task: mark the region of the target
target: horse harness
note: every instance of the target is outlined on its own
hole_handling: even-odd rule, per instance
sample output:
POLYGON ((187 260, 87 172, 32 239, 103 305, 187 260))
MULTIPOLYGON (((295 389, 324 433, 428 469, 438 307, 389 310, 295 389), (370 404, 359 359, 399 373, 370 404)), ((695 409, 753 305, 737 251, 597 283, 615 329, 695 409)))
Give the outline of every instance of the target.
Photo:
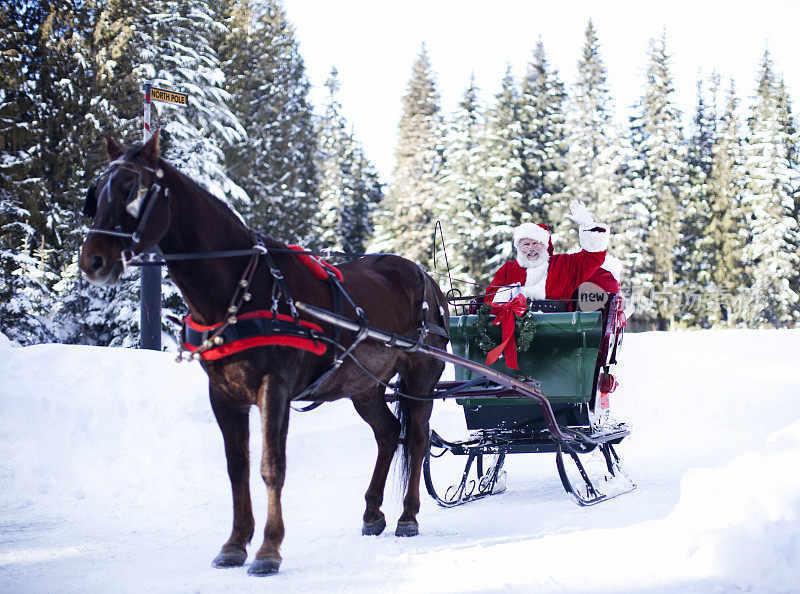
MULTIPOLYGON (((300 319, 290 291, 281 272, 267 247, 258 240, 227 310, 228 318, 221 323, 209 326, 200 325, 189 314, 182 319, 181 344, 182 349, 180 359, 218 360, 238 352, 259 346, 286 346, 308 351, 320 355, 326 352, 322 328, 316 324, 300 319), (241 306, 253 297, 248 291, 261 257, 263 258, 273 279, 270 309, 250 311, 239 315, 241 306), (291 315, 279 313, 278 308, 282 301, 286 304, 291 315)), ((331 287, 335 310, 341 314, 343 307, 342 295, 349 297, 341 286, 341 271, 307 254, 298 246, 290 246, 306 266, 310 268, 317 278, 328 281, 331 287)), ((366 323, 362 309, 355 306, 356 314, 366 323)), ((340 332, 337 328, 333 342, 339 344, 340 332)))
MULTIPOLYGON (((227 308, 228 317, 222 323, 211 325, 198 324, 189 313, 183 319, 167 316, 170 320, 181 325, 179 361, 200 359, 215 361, 245 350, 261 346, 283 346, 305 350, 317 355, 325 354, 327 347, 325 342, 332 344, 342 352, 334 358, 332 366, 292 399, 297 400, 314 394, 320 387, 342 364, 347 357, 353 357, 353 351, 367 336, 368 321, 363 309, 355 303, 342 286, 343 277, 338 269, 299 246, 290 244, 288 251, 296 256, 316 277, 330 284, 335 314, 342 315, 345 298, 354 309, 360 329, 349 347, 345 348, 340 342, 342 329, 336 325, 333 339, 327 338, 319 325, 301 319, 283 275, 263 241, 254 233, 254 248, 192 254, 161 254, 162 262, 156 262, 151 254, 136 254, 158 196, 168 196, 168 188, 162 188, 163 169, 138 165, 134 168, 123 157, 111 162, 106 172, 109 176, 98 197, 94 183, 88 190, 82 213, 89 218, 96 216, 98 202, 109 194, 112 181, 121 170, 137 175, 125 203, 125 211, 137 221, 134 232, 123 231, 118 211, 113 213, 114 230, 89 228, 86 233, 108 235, 123 240, 122 260, 124 268, 136 260, 143 265, 159 264, 171 260, 251 256, 227 308), (270 309, 238 313, 242 306, 252 298, 249 288, 262 257, 273 279, 270 309), (143 172, 150 173, 152 180, 149 186, 142 183, 143 172), (278 308, 282 301, 287 305, 290 315, 279 313, 278 308)), ((446 329, 428 323, 424 314, 416 344, 421 345, 430 333, 448 337, 446 329)), ((299 410, 310 410, 322 404, 318 402, 299 410)), ((427 314, 428 304, 423 300, 423 313, 427 314)))
MULTIPOLYGON (((268 248, 258 241, 228 308, 229 316, 224 322, 210 326, 199 325, 189 314, 181 320, 181 351, 177 360, 198 359, 214 361, 256 346, 285 346, 309 351, 317 355, 325 354, 327 347, 323 342, 331 343, 341 351, 329 368, 291 400, 298 400, 315 394, 328 378, 337 371, 347 357, 355 358, 352 353, 360 343, 367 338, 368 321, 362 308, 356 304, 342 286, 343 276, 338 269, 297 245, 287 246, 316 277, 329 283, 332 293, 334 314, 342 316, 345 298, 354 309, 359 327, 353 342, 346 349, 340 342, 342 329, 335 325, 333 339, 325 337, 321 327, 311 322, 301 320, 290 291, 268 248), (257 310, 239 314, 240 307, 252 297, 248 290, 260 258, 264 258, 273 280, 271 310, 257 310), (279 314, 278 307, 283 300, 292 315, 279 314)), ((437 325, 427 323, 424 314, 417 343, 421 345, 430 332, 447 337, 446 331, 437 325)), ((316 402, 297 410, 308 411, 320 406, 323 402, 316 402)), ((427 314, 428 304, 423 301, 423 311, 427 314)))

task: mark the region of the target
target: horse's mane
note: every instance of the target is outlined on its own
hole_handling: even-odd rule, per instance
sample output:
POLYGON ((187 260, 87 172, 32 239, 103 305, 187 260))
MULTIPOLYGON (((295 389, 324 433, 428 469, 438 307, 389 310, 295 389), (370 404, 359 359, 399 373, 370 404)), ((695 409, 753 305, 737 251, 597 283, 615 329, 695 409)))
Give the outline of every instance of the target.
MULTIPOLYGON (((177 178, 180 182, 186 186, 189 191, 199 196, 214 209, 221 216, 227 218, 232 218, 238 226, 248 229, 243 217, 228 203, 211 192, 204 186, 190 177, 162 158, 159 157, 159 165, 164 172, 166 178, 177 178)), ((143 148, 141 144, 137 143, 127 150, 124 156, 125 161, 131 161, 141 156, 143 148)))

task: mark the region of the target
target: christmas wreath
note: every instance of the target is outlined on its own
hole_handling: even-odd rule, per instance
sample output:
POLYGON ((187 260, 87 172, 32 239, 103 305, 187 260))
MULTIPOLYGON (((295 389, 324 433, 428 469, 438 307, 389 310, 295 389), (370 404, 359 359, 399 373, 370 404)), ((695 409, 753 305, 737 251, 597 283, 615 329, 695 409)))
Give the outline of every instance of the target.
MULTIPOLYGON (((476 322, 477 340, 477 346, 485 353, 487 353, 499 345, 499 341, 492 338, 488 333, 488 329, 491 324, 490 316, 492 311, 491 305, 485 304, 479 309, 476 322)), ((517 352, 525 352, 529 350, 535 335, 536 327, 536 323, 532 312, 528 311, 517 321, 514 334, 517 348, 517 352)))

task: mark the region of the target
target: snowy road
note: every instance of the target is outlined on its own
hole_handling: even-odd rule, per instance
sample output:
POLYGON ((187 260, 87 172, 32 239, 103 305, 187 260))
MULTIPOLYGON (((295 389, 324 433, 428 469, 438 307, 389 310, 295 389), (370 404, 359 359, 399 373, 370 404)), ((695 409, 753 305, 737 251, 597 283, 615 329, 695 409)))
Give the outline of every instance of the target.
MULTIPOLYGON (((0 592, 238 592, 280 588, 280 592, 495 592, 800 592, 800 356, 800 331, 734 331, 628 334, 619 375, 622 386, 611 398, 614 414, 632 425, 633 435, 618 448, 639 489, 593 508, 580 508, 562 491, 552 455, 519 455, 508 459, 508 492, 454 509, 440 509, 425 494, 417 539, 398 539, 391 534, 400 511, 400 495, 393 474, 384 506, 391 530, 379 537, 360 536, 363 501, 376 450, 370 429, 358 418, 347 400, 292 416, 283 502, 287 532, 282 551, 284 562, 278 575, 261 579, 248 576, 245 569, 215 570, 209 563, 230 531, 230 499, 220 435, 208 406, 203 372, 195 364, 176 365, 169 354, 57 345, 13 348, 0 338, 0 592)), ((459 408, 451 402, 436 405, 432 425, 446 438, 458 438, 464 422, 459 408)), ((265 516, 265 491, 256 467, 252 479, 257 528, 251 554, 259 544, 265 516)), ((258 460, 260 441, 253 418, 252 456, 258 460)))

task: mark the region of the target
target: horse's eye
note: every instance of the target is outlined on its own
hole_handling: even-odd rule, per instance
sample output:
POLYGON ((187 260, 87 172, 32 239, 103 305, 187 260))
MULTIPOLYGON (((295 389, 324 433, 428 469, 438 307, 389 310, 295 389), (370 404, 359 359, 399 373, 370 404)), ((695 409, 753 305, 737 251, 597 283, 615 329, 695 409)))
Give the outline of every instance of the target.
POLYGON ((83 215, 87 217, 92 218, 96 215, 97 209, 97 200, 95 192, 97 187, 93 184, 88 188, 85 201, 83 207, 82 211, 83 215))

